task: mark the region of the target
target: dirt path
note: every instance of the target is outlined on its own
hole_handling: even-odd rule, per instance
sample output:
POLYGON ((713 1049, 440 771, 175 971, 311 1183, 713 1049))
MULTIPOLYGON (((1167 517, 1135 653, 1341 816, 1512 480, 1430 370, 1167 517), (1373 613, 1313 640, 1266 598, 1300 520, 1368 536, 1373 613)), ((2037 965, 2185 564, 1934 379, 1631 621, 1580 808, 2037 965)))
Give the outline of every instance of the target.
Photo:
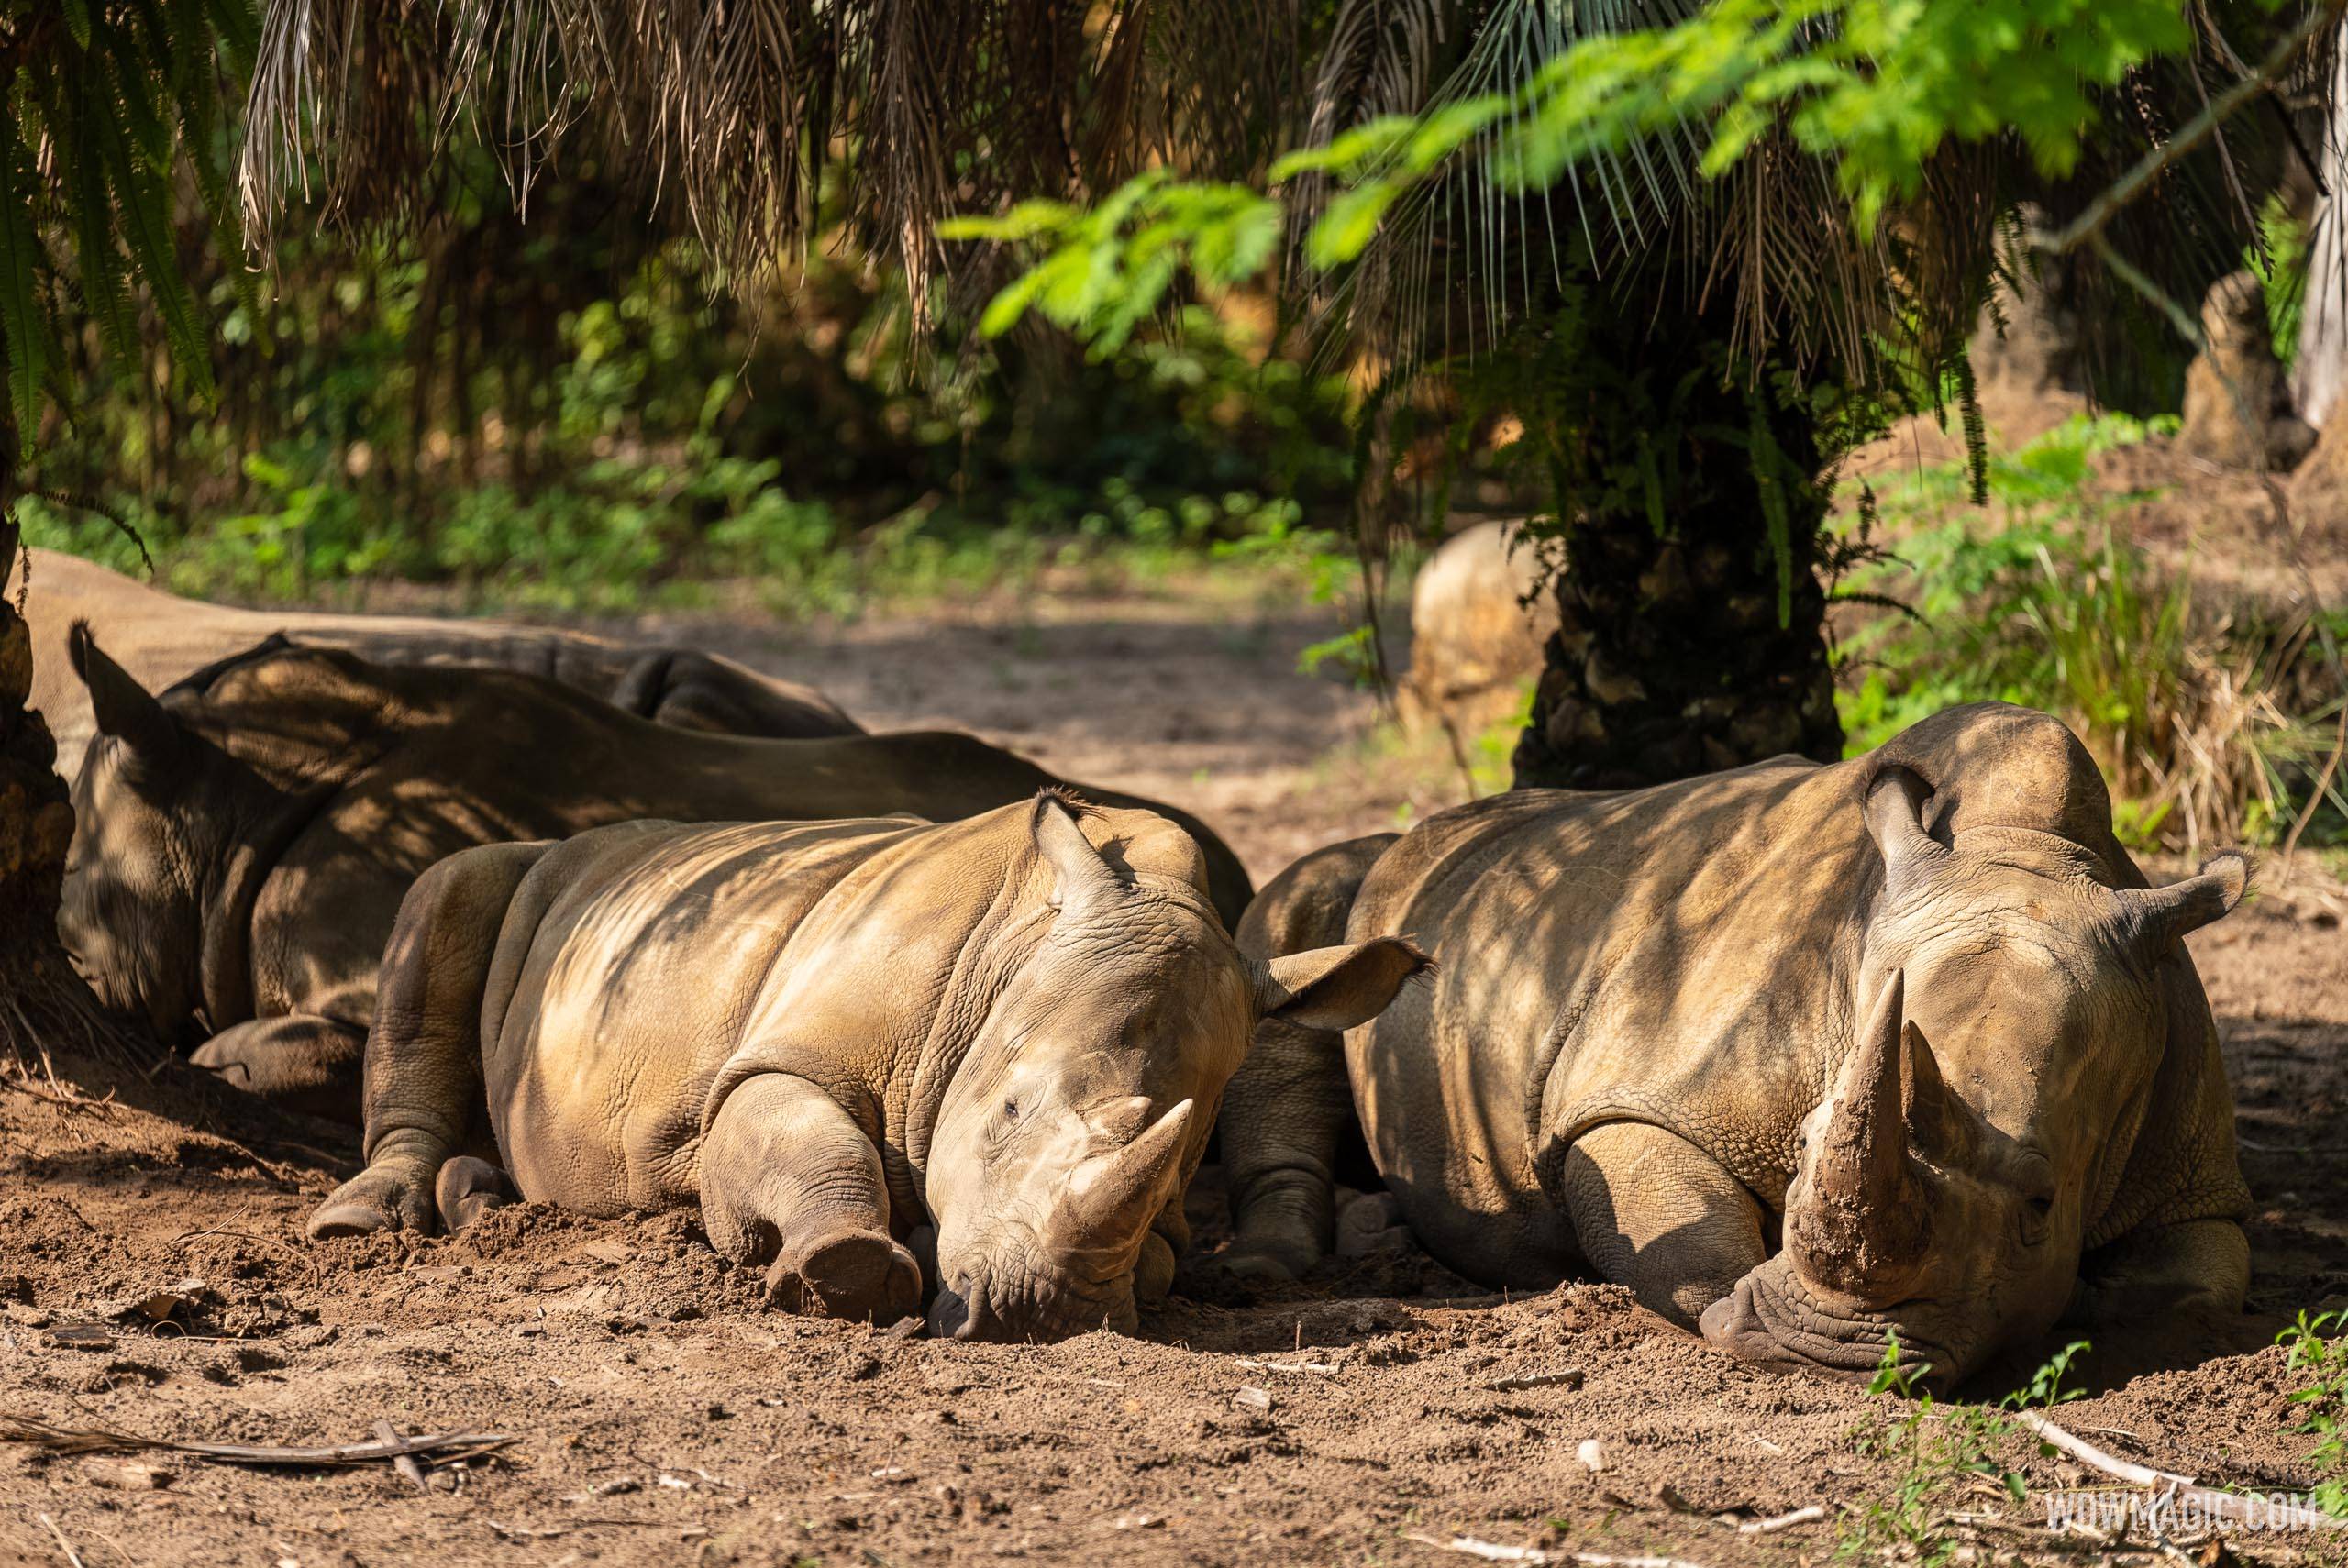
MULTIPOLYGON (((1279 1303, 1237 1309, 1182 1298, 1133 1339, 1097 1335, 1047 1349, 947 1345, 763 1313, 681 1216, 606 1223, 523 1207, 456 1241, 302 1243, 300 1220, 356 1159, 343 1134, 214 1104, 169 1074, 119 1085, 115 1105, 77 1110, 19 1086, 0 1090, 0 1413, 188 1440, 303 1443, 363 1441, 375 1424, 512 1432, 515 1444, 427 1496, 386 1468, 260 1474, 163 1456, 164 1486, 117 1463, 0 1446, 0 1562, 84 1563, 380 1564, 1094 1562, 1465 1563, 1414 1534, 1728 1564, 1824 1562, 1841 1543, 1897 1544, 1881 1507, 1910 1466, 1869 1445, 1902 1408, 1844 1386, 1767 1376, 1719 1357, 1599 1286, 1506 1301, 1471 1296, 1422 1258, 1352 1266, 1279 1303), (1829 1518, 1766 1535, 1733 1525, 1816 1503, 1829 1518), (157 1296, 167 1320, 108 1309, 157 1296)), ((876 725, 956 722, 1060 769, 1182 801, 1219 824, 1260 878, 1308 846, 1443 805, 1460 787, 1445 762, 1376 741, 1366 697, 1294 671, 1295 652, 1327 631, 1315 613, 1241 607, 1204 621, 1128 601, 771 638, 730 623, 673 622, 668 629, 825 686, 876 725)), ((2265 903, 2195 940, 2226 1035, 2256 1202, 2254 1316, 2219 1343, 2109 1345, 2087 1373, 2101 1391, 2063 1419, 2115 1451, 2227 1485, 2298 1487, 2312 1479, 2287 1393, 2306 1380, 2266 1343, 2279 1315, 2348 1297, 2348 942, 2339 929, 2265 903)), ((2002 1517, 1977 1528, 1985 1551, 2049 1543, 1993 1481, 1934 1492, 1930 1509, 2002 1517)), ((1994 1449, 2039 1488, 2092 1483, 2011 1439, 1994 1449)), ((2308 1539, 2268 1538, 2244 1549, 2261 1561, 2290 1558, 2308 1539)), ((1218 1227, 1213 1181, 1193 1196, 1202 1231, 1218 1227)))

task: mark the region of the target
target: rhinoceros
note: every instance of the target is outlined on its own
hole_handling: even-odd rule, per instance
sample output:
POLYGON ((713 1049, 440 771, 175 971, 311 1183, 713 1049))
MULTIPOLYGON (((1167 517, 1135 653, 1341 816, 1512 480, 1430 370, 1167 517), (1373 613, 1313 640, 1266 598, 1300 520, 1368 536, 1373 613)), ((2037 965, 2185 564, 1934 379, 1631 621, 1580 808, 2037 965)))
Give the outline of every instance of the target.
MULTIPOLYGON (((174 1045, 209 1036, 194 1058, 243 1086, 348 1119, 357 1112, 357 1071, 386 939, 406 889, 437 860, 473 845, 559 837, 637 816, 692 821, 809 819, 907 812, 933 820, 963 817, 1027 797, 1055 778, 1027 760, 964 734, 933 732, 786 740, 744 738, 659 726, 550 680, 509 670, 374 666, 345 651, 265 646, 194 676, 158 700, 83 634, 69 650, 87 683, 98 731, 73 794, 79 826, 60 921, 64 943, 103 1001, 141 1019, 174 1045)), ((1218 911, 1234 925, 1252 889, 1237 858, 1201 823, 1168 809, 1202 843, 1218 911)), ((1095 790, 1103 802, 1149 804, 1095 790)))
POLYGON ((1266 889, 1242 924, 1242 947, 1257 955, 1382 932, 1414 935, 1441 965, 1436 981, 1344 1039, 1270 1021, 1226 1098, 1222 1140, 1236 1226, 1228 1264, 1241 1276, 1280 1278, 1308 1268, 1329 1244, 1332 1151, 1354 1110, 1402 1219, 1438 1260, 1492 1286, 1541 1286, 1591 1270, 1726 1349, 1769 1364, 1860 1374, 1877 1368, 1893 1333, 1905 1364, 1947 1382, 2051 1327, 2069 1306, 2089 1320, 2168 1309, 2238 1311, 2248 1271, 2231 1100, 2208 1000, 2180 937, 2231 910, 2246 890, 2247 861, 2225 853, 2187 880, 2151 889, 2112 834, 2106 788, 2084 748, 2057 720, 2010 705, 1944 711, 1865 756, 1826 767, 1790 757, 1635 792, 1513 791, 1305 857, 1266 889))
POLYGON ((731 734, 791 738, 859 734, 862 728, 814 688, 759 675, 728 659, 681 647, 627 644, 584 633, 494 621, 244 609, 179 599, 78 558, 38 549, 27 551, 28 622, 35 639, 33 706, 43 713, 56 744, 59 772, 69 780, 76 775, 94 730, 89 699, 72 669, 68 640, 72 624, 87 621, 119 664, 157 690, 278 634, 298 646, 349 649, 380 664, 488 666, 535 673, 581 689, 664 724, 731 734))
POLYGON ((1342 1029, 1376 1012, 1425 961, 1408 943, 1384 938, 1257 963, 1244 959, 1215 914, 1202 851, 1176 823, 1146 810, 1094 810, 1051 791, 958 823, 618 823, 557 844, 484 845, 439 862, 408 892, 384 959, 382 1005, 365 1053, 366 1168, 314 1212, 313 1236, 461 1225, 503 1198, 504 1176, 472 1150, 493 1149, 522 1197, 598 1214, 698 1203, 711 1242, 740 1263, 769 1262, 768 1295, 780 1305, 886 1322, 917 1311, 924 1280, 907 1241, 934 1227, 936 1331, 1014 1341, 1134 1324, 1135 1297, 1163 1295, 1187 1236, 1181 1203, 1224 1086, 1261 1017, 1342 1029))

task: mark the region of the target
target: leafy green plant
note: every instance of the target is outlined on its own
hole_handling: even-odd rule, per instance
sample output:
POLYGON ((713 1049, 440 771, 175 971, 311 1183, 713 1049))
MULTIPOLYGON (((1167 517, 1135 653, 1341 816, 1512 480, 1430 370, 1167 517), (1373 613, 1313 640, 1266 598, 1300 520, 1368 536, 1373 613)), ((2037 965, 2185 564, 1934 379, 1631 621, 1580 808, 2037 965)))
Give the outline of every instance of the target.
MULTIPOLYGON (((1843 594, 1882 612, 1849 631, 1838 647, 1841 713, 1853 756, 1951 704, 1988 699, 2016 702, 2057 713, 2078 733, 2112 788, 2116 830, 2129 843, 2194 849, 2227 841, 2269 842, 2297 821, 2321 773, 2341 695, 2323 674, 2311 623, 2247 604, 2210 604, 2186 570, 2162 573, 2125 539, 2122 514, 2143 495, 2101 493, 2091 484, 2094 454, 2141 440, 2165 426, 2110 417, 2076 420, 1987 466, 1987 506, 1972 508, 1958 465, 1932 469, 1882 500, 1876 513, 1892 538, 1847 576, 1843 594)), ((2324 787, 2334 810, 2348 809, 2336 779, 2324 787)))
MULTIPOLYGON (((1868 1392, 1905 1401, 1903 1413, 1863 1436, 1862 1447, 1901 1466, 1891 1493, 1847 1514, 1836 1555, 1846 1560, 1887 1546, 1900 1547, 1929 1565, 1945 1562, 1961 1544, 1938 1527, 1944 1496, 1954 1487, 1988 1483, 2001 1490, 2018 1506, 2028 1499, 2027 1477, 1999 1457, 1999 1446, 2027 1431, 2012 1412, 2052 1408, 2078 1396, 2062 1386, 2076 1358, 2089 1348, 2087 1342, 2073 1342, 2040 1366, 2025 1386, 2008 1394, 1995 1407, 1940 1400, 1921 1386, 1930 1364, 1905 1364, 1896 1331, 1887 1331, 1885 1352, 1868 1392)), ((2037 1451, 2050 1456, 2054 1451, 2041 1441, 2037 1451)))
POLYGON ((2303 1408, 2304 1415, 2293 1431, 2318 1436, 2319 1441, 2305 1457, 2322 1475, 2309 1495, 2318 1507, 2333 1515, 2348 1515, 2348 1338, 2324 1332, 2342 1326, 2342 1313, 2328 1311, 2310 1315, 2303 1309, 2293 1324, 2277 1334, 2276 1343, 2288 1346, 2287 1365, 2313 1378, 2312 1383, 2291 1393, 2291 1402, 2303 1408))
POLYGON ((37 449, 45 407, 66 403, 66 343, 89 325, 116 365, 147 368, 138 308, 141 294, 152 306, 181 387, 199 400, 213 394, 213 371, 204 309, 183 274, 174 226, 174 182, 186 168, 214 242, 225 255, 238 254, 237 218, 226 175, 227 139, 222 128, 223 75, 249 72, 259 40, 258 19, 244 0, 161 0, 133 6, 86 0, 28 0, 0 18, 0 56, 10 87, 0 113, 0 364, 5 364, 11 440, 0 470, 15 480, 17 465, 37 449))
POLYGON ((2296 216, 2280 193, 2269 196, 2259 210, 2259 241, 2246 251, 2243 263, 2259 278, 2269 321, 2271 343, 2276 359, 2287 371, 2295 363, 2299 346, 2300 327, 2309 279, 2310 236, 2308 226, 2296 216))

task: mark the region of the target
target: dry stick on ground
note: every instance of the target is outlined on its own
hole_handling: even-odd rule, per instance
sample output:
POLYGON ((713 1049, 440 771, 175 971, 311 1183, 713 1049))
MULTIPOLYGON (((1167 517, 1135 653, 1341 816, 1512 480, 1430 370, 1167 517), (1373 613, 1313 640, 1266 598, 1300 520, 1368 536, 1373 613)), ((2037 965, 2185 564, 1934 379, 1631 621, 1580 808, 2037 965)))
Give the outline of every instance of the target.
POLYGON ((1446 1540, 1413 1532, 1405 1532, 1401 1539, 1490 1562, 1533 1564, 1576 1564, 1582 1568, 1705 1568, 1687 1560, 1664 1556, 1622 1556, 1554 1549, 1501 1545, 1458 1534, 1446 1540))
POLYGON ((224 1463, 263 1466, 330 1467, 394 1460, 403 1455, 441 1455, 451 1459, 471 1458, 518 1441, 514 1435, 494 1433, 437 1433, 390 1441, 318 1447, 285 1447, 182 1441, 147 1437, 109 1428, 66 1429, 29 1417, 0 1412, 0 1441, 22 1442, 59 1454, 116 1453, 158 1450, 183 1452, 224 1463))
POLYGON ((1486 1381, 1481 1386, 1490 1391, 1509 1392, 1564 1385, 1578 1388, 1585 1380, 1585 1374, 1578 1367, 1553 1372, 1499 1376, 1486 1381))
POLYGON ((584 1529, 602 1527, 656 1527, 663 1521, 652 1519, 610 1518, 576 1520, 548 1528, 535 1528, 504 1524, 493 1519, 482 1520, 490 1529, 503 1538, 516 1540, 553 1539, 584 1529))
MULTIPOLYGON (((2209 1518, 2247 1521, 2271 1522, 2279 1510, 2265 1500, 2198 1485, 2192 1478, 2114 1457, 2032 1410, 2018 1411, 2018 1419, 2049 1443, 2092 1468, 2129 1483, 2160 1489, 2166 1496, 2189 1502, 2209 1518)), ((2348 1529, 2348 1519, 2334 1518, 2309 1504, 2295 1511, 2294 1518, 2303 1517, 2308 1528, 2326 1529, 2348 1529)))
MULTIPOLYGON (((414 1485, 418 1491, 428 1495, 430 1487, 420 1465, 411 1453, 402 1452, 393 1456, 393 1463, 396 1471, 414 1485)), ((402 1435, 389 1419, 380 1419, 373 1425, 376 1437, 388 1443, 397 1443, 403 1441, 402 1435)))
POLYGON ((1826 1517, 1826 1510, 1822 1505, 1811 1505, 1774 1517, 1740 1523, 1736 1527, 1740 1534, 1767 1534, 1803 1524, 1822 1520, 1826 1517))
POLYGON ((50 1515, 44 1512, 38 1515, 39 1520, 57 1541, 72 1568, 85 1568, 83 1561, 50 1515))
POLYGON ((1339 1364, 1327 1363, 1282 1363, 1241 1357, 1235 1364, 1242 1369, 1329 1375, 1340 1373, 1343 1369, 1339 1364))

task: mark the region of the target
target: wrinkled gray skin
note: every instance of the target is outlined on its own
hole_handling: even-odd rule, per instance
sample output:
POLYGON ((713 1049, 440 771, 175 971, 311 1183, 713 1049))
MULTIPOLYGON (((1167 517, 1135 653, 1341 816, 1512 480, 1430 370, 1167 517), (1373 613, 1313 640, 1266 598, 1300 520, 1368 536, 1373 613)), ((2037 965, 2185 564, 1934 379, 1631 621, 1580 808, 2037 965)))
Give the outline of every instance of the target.
POLYGON ((767 1264, 770 1298, 788 1308, 888 1321, 919 1310, 924 1281, 910 1242, 931 1231, 938 1281, 929 1317, 936 1332, 1013 1342, 1134 1324, 1135 1299, 1163 1296, 1187 1234, 1181 1207, 1222 1092, 1261 1017, 1344 1028, 1381 1008, 1425 961, 1409 944, 1383 939, 1257 963, 1244 959, 1215 916, 1201 850, 1176 824, 1146 811, 1091 811, 1053 793, 959 823, 620 823, 561 843, 478 847, 439 863, 408 894, 385 957, 382 1004, 366 1057, 367 1167, 313 1215, 316 1237, 466 1223, 511 1190, 482 1154, 494 1154, 522 1196, 599 1214, 697 1203, 713 1244, 739 1262, 767 1264))
POLYGON ((1519 790, 1305 858, 1263 891, 1239 931, 1256 955, 1387 932, 1414 935, 1442 966, 1436 982, 1344 1039, 1269 1021, 1226 1097, 1222 1132, 1237 1228, 1230 1263, 1242 1275, 1279 1279, 1308 1268, 1329 1245, 1331 1152, 1357 1107, 1371 1152, 1415 1235, 1452 1268, 1496 1286, 1539 1286, 1584 1270, 1629 1286, 1645 1305, 1735 1353, 1777 1366, 1863 1375, 1878 1365, 1888 1330, 1944 1384, 2057 1322, 2239 1310, 2249 1267, 2230 1098, 2208 1002, 2180 938, 2232 909, 2245 889, 2247 862, 2229 854, 2188 881, 2152 890, 2110 834, 2109 799, 2090 759, 2059 722, 2018 707, 1985 703, 1937 714, 1868 756, 1825 767, 1789 758, 1634 793, 1519 790))
POLYGON ((148 689, 157 691, 277 635, 297 646, 344 649, 385 665, 481 666, 515 670, 558 680, 663 724, 725 734, 793 738, 859 734, 862 729, 818 690, 756 673, 728 659, 684 648, 618 642, 587 633, 494 621, 247 609, 179 599, 79 558, 37 548, 26 551, 28 618, 35 641, 33 706, 43 713, 56 743, 58 771, 69 781, 76 777, 96 726, 85 689, 73 671, 68 642, 72 626, 85 621, 114 659, 148 689))
MULTIPOLYGON (((156 700, 84 636, 69 649, 88 684, 99 733, 74 790, 78 829, 60 919, 64 944, 103 1002, 146 1020, 163 1041, 200 1045, 194 1059, 240 1087, 345 1121, 357 1115, 359 1066, 385 943, 405 891, 436 861, 474 845, 562 837, 620 820, 807 820, 903 812, 936 821, 964 817, 1019 800, 1057 780, 1026 760, 968 736, 936 732, 772 741, 692 732, 648 723, 551 680, 504 670, 377 667, 341 651, 265 647, 211 669, 156 700)), ((1233 924, 1252 890, 1235 856, 1201 823, 1171 812, 1205 845, 1212 886, 1224 919, 1233 924)), ((1087 791, 1104 802, 1148 804, 1107 791, 1087 791)))

